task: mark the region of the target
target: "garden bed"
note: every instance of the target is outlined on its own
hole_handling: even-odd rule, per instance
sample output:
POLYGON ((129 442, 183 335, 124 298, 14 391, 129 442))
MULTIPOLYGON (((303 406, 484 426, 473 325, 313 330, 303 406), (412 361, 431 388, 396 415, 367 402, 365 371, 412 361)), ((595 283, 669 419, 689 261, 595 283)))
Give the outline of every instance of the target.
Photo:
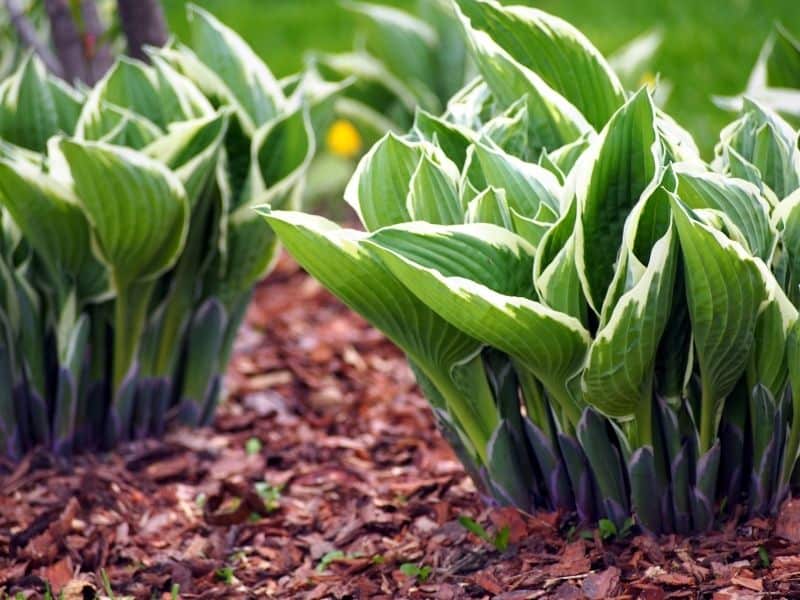
POLYGON ((257 290, 227 380, 233 398, 221 410, 212 429, 174 432, 161 442, 141 441, 104 456, 81 456, 68 465, 40 452, 15 465, 0 463, 0 590, 38 598, 47 583, 67 598, 91 597, 89 590, 148 598, 177 591, 181 598, 289 597, 294 598, 607 598, 800 597, 800 510, 784 507, 777 536, 774 523, 763 519, 728 524, 727 528, 695 539, 630 537, 621 542, 602 539, 599 532, 571 531, 566 515, 542 514, 528 518, 508 510, 486 510, 460 465, 436 431, 427 404, 418 393, 404 359, 394 347, 284 258, 266 284, 257 290), (484 525, 491 538, 508 526, 509 544, 504 552, 468 532, 458 519, 466 516, 484 525))

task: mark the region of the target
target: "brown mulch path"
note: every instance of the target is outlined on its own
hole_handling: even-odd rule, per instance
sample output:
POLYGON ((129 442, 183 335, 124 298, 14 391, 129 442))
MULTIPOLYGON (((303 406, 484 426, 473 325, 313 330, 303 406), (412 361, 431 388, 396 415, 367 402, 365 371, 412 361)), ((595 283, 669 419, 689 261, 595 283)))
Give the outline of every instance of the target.
POLYGON ((597 532, 572 533, 560 514, 523 516, 512 510, 487 510, 434 427, 430 413, 400 353, 284 258, 268 281, 258 289, 229 374, 228 386, 232 399, 221 410, 213 429, 172 433, 163 441, 136 442, 106 456, 80 456, 69 465, 42 452, 28 456, 20 465, 0 464, 0 596, 43 597, 46 583, 65 599, 103 596, 110 585, 116 598, 171 598, 174 589, 181 598, 496 598, 500 599, 705 598, 724 600, 759 598, 800 598, 800 506, 785 507, 777 537, 774 522, 758 519, 694 539, 633 537, 620 542, 603 541, 597 532), (492 538, 507 526, 510 544, 504 551, 468 532, 458 520, 465 515, 482 524, 492 538))

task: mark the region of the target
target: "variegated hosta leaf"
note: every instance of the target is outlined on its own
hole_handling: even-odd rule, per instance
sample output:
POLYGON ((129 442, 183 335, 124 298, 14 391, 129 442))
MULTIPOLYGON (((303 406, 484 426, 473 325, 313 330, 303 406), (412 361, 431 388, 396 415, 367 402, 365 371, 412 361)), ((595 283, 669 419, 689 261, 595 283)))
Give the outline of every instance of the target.
POLYGON ((771 38, 771 47, 766 60, 766 85, 775 88, 781 88, 800 89, 800 40, 795 39, 781 24, 777 23, 771 38))
MULTIPOLYGON (((798 148, 798 135, 790 125, 776 113, 752 100, 745 99, 743 116, 726 127, 720 135, 720 142, 716 149, 719 161, 730 161, 728 147, 737 154, 739 160, 752 165, 766 184, 775 194, 778 200, 785 198, 800 186, 800 148, 798 148)), ((730 169, 730 165, 722 164, 730 169)))
POLYGON ((550 172, 536 164, 525 162, 500 150, 478 143, 469 149, 464 174, 476 189, 482 190, 489 186, 504 190, 509 207, 524 217, 535 218, 540 215, 540 208, 544 205, 550 209, 551 223, 561 212, 561 187, 556 177, 550 172))
POLYGON ((587 305, 578 273, 576 259, 576 237, 574 233, 577 203, 573 201, 558 221, 544 235, 538 246, 534 266, 534 280, 537 291, 542 301, 550 307, 576 318, 585 324, 587 315, 587 305))
POLYGON ((153 68, 139 61, 122 57, 114 65, 110 70, 95 87, 92 92, 100 103, 107 103, 122 107, 148 119, 162 128, 166 125, 162 109, 156 74, 153 68))
POLYGON ((0 85, 0 135, 4 140, 19 146, 40 152, 44 150, 47 140, 58 132, 60 127, 57 105, 48 78, 45 67, 37 57, 31 55, 25 61, 19 70, 0 85))
POLYGON ((614 275, 614 267, 620 248, 624 226, 628 214, 648 189, 658 185, 660 180, 656 177, 661 160, 661 151, 654 122, 654 107, 648 93, 644 87, 632 97, 611 119, 604 130, 594 140, 575 168, 577 173, 575 183, 578 205, 577 238, 576 242, 578 270, 588 302, 598 314, 614 275))
POLYGON ((75 128, 75 137, 82 140, 97 141, 140 149, 158 139, 164 133, 157 125, 145 117, 121 107, 103 101, 98 93, 91 92, 85 104, 75 128))
POLYGON ((638 281, 616 302, 610 317, 597 334, 591 346, 582 378, 583 397, 585 401, 607 415, 622 418, 634 415, 643 403, 652 403, 652 379, 656 352, 671 309, 678 253, 676 236, 671 227, 665 236, 654 245, 647 265, 638 281))
POLYGON ((172 124, 165 135, 143 149, 143 153, 163 163, 176 174, 183 184, 189 202, 190 208, 194 208, 200 195, 213 175, 217 166, 224 137, 228 126, 229 112, 221 112, 206 117, 172 124))
POLYGON ((533 157, 530 156, 528 138, 529 120, 527 106, 527 98, 523 97, 504 111, 487 122, 481 129, 480 133, 491 140, 506 153, 519 157, 530 162, 533 157))
POLYGON ((464 220, 464 212, 458 196, 458 168, 439 150, 438 152, 424 152, 410 180, 407 202, 407 210, 414 220, 425 221, 437 224, 461 224, 464 220))
POLYGON ((178 178, 160 163, 132 150, 98 143, 63 140, 59 145, 73 177, 76 196, 90 223, 96 250, 99 256, 111 269, 116 289, 122 289, 137 281, 156 277, 172 266, 183 246, 188 226, 189 211, 185 192, 178 178))
POLYGON ((441 107, 433 91, 436 82, 435 61, 435 51, 439 40, 437 32, 429 24, 410 13, 400 9, 375 3, 348 1, 342 5, 362 17, 367 26, 367 49, 388 67, 389 71, 410 86, 416 97, 424 101, 423 106, 438 113, 441 107))
POLYGON ((153 52, 151 59, 155 72, 160 100, 162 114, 166 123, 182 120, 189 120, 203 117, 211 114, 214 110, 210 102, 193 82, 174 68, 157 52, 153 52))
POLYGON ((345 191, 344 197, 347 202, 356 212, 365 228, 369 231, 385 226, 410 220, 407 205, 409 184, 422 156, 422 143, 409 142, 390 132, 380 141, 362 158, 345 191))
POLYGON ((485 32, 473 28, 469 17, 458 11, 470 50, 480 72, 494 95, 505 107, 509 107, 522 97, 527 97, 528 117, 528 140, 532 151, 537 152, 543 149, 553 150, 576 140, 583 134, 593 129, 581 112, 565 98, 546 83, 538 73, 521 64, 485 32))
POLYGON ((788 374, 786 359, 786 352, 788 336, 798 319, 798 312, 772 275, 765 272, 765 279, 770 293, 770 297, 756 324, 754 347, 748 368, 748 389, 752 390, 756 385, 762 385, 776 398, 782 397, 788 374))
POLYGON ((9 212, 22 231, 26 241, 31 244, 48 269, 49 284, 59 296, 57 302, 64 303, 70 286, 76 285, 80 300, 94 298, 104 293, 108 285, 102 266, 97 263, 91 252, 89 224, 71 190, 29 164, 17 161, 1 160, 0 165, 0 202, 9 212))
MULTIPOLYGON (((515 229, 512 221, 512 217, 506 199, 504 190, 492 187, 488 187, 469 202, 465 218, 465 223, 484 223, 493 224, 514 231, 515 229)), ((524 238, 527 236, 520 234, 524 238)))
POLYGON ((747 241, 747 246, 751 253, 769 263, 777 241, 777 233, 770 223, 770 208, 755 186, 739 179, 731 178, 708 171, 696 165, 682 163, 672 166, 678 182, 677 193, 683 203, 692 209, 701 209, 708 208, 718 210, 726 214, 742 233, 747 241))
POLYGON ((286 100, 277 81, 268 68, 238 34, 218 21, 213 15, 195 5, 190 5, 188 14, 192 36, 193 49, 198 59, 226 85, 232 95, 239 103, 255 125, 258 126, 276 117, 283 108, 286 100))
POLYGON ((475 29, 485 32, 518 62, 535 72, 551 87, 581 111, 596 129, 601 129, 612 115, 625 102, 624 90, 616 75, 601 54, 580 31, 561 19, 534 8, 519 6, 502 6, 494 1, 480 0, 457 0, 457 4, 475 29))
POLYGON ((673 212, 682 250, 686 294, 703 391, 703 404, 701 410, 701 452, 711 447, 725 398, 729 394, 744 371, 753 346, 757 319, 769 297, 761 265, 739 244, 730 240, 720 232, 696 220, 677 198, 672 200, 673 212))
POLYGON ((413 131, 419 138, 438 145, 453 162, 460 168, 465 164, 468 147, 477 141, 476 133, 466 128, 432 115, 419 108, 415 114, 413 131))
POLYGON ((422 223, 410 223, 382 229, 371 236, 369 242, 374 245, 383 261, 397 278, 422 301, 448 321, 470 335, 509 354, 536 375, 576 423, 580 413, 578 401, 567 392, 566 382, 580 367, 590 340, 588 333, 577 320, 531 299, 534 295, 530 275, 533 264, 533 248, 516 235, 494 225, 435 226, 422 223))
POLYGON ((304 107, 299 107, 267 123, 256 132, 253 143, 253 153, 246 197, 241 200, 254 204, 268 202, 279 209, 289 199, 308 166, 316 150, 314 134, 308 109, 304 107))
POLYGON ((402 349, 436 387, 481 455, 485 459, 486 445, 498 422, 492 396, 481 391, 489 391, 485 379, 477 385, 471 380, 471 389, 459 390, 453 376, 459 365, 468 363, 478 354, 480 343, 448 323, 427 307, 399 281, 393 275, 365 243, 368 235, 352 230, 341 229, 323 218, 294 212, 268 211, 265 216, 286 247, 304 268, 353 309, 358 312, 402 349))

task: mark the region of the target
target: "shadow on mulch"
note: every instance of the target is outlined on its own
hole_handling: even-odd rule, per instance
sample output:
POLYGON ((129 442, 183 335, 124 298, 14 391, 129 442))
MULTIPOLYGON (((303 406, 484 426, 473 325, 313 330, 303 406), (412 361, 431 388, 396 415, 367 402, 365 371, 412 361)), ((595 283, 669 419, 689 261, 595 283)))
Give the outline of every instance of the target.
POLYGON ((29 455, 20 465, 0 464, 0 596, 42 597, 46 585, 66 599, 107 595, 109 584, 115 597, 170 598, 175 590, 181 598, 497 598, 501 599, 712 598, 719 600, 770 597, 800 598, 800 508, 790 503, 781 518, 777 537, 774 523, 760 518, 697 538, 667 537, 657 540, 641 536, 618 543, 604 542, 596 532, 570 536, 559 514, 524 516, 513 510, 486 510, 451 452, 437 434, 426 402, 420 397, 401 353, 284 258, 268 281, 258 289, 228 375, 229 401, 222 408, 212 430, 177 430, 162 441, 136 442, 105 456, 79 456, 68 465, 42 452, 29 455), (465 515, 484 525, 491 537, 508 527, 510 544, 503 552, 468 532, 458 521, 465 515))

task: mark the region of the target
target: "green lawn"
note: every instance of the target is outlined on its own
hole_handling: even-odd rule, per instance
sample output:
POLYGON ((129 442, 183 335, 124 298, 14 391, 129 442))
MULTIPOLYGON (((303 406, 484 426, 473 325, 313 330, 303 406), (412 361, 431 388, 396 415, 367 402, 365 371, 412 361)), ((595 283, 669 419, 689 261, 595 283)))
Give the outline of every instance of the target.
MULTIPOLYGON (((797 0, 528 0, 531 4, 563 17, 582 29, 603 52, 608 53, 644 30, 656 26, 663 28, 665 39, 654 65, 654 70, 674 82, 674 87, 667 110, 694 133, 706 155, 710 152, 719 130, 732 117, 712 106, 710 94, 731 94, 741 91, 763 40, 773 21, 780 20, 792 31, 800 35, 800 10, 797 0)), ((351 47, 355 28, 354 19, 334 0, 195 0, 240 32, 266 60, 277 75, 282 76, 301 68, 304 51, 310 48, 341 50, 351 47)), ((180 38, 187 33, 182 0, 165 0, 171 26, 180 38)), ((413 6, 415 0, 394 0, 392 4, 413 6)))

